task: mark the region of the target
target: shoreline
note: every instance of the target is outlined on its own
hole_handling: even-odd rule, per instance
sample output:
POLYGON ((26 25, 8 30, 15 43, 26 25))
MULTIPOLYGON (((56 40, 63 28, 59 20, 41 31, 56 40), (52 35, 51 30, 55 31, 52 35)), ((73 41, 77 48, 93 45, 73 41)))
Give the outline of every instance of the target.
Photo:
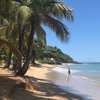
MULTIPOLYGON (((42 67, 37 67, 39 68, 35 67, 37 68, 32 67, 30 68, 34 74, 35 78, 44 79, 46 83, 47 81, 48 83, 53 85, 56 86, 57 86, 57 91, 62 92, 63 91, 66 96, 64 97, 55 97, 59 99, 56 100, 69 100, 69 97, 74 99, 71 100, 77 100, 75 99, 80 100, 87 100, 89 99, 85 99, 83 95, 80 95, 72 92, 68 90, 67 91, 63 89, 63 88, 56 84, 55 83, 55 79, 53 83, 52 79, 48 78, 48 76, 52 76, 54 77, 56 72, 58 77, 60 76, 61 78, 61 73, 60 75, 57 71, 51 70, 56 67, 60 67, 63 65, 55 65, 45 64, 41 64, 42 67), (52 71, 54 73, 51 74, 52 71), (40 72, 39 73, 39 74, 36 73, 40 72), (67 97, 68 94, 68 99, 67 97), (42 72, 41 70, 42 68, 42 72), (49 74, 50 72, 50 75, 49 74)), ((31 75, 29 74, 30 72, 29 70, 29 73, 27 72, 26 76, 27 75, 30 75, 31 76, 32 74, 31 75)), ((68 64, 68 66, 70 65, 72 64, 68 64)), ((53 98, 52 100, 54 100, 53 98)), ((51 86, 50 87, 51 89, 51 86)))
POLYGON ((48 73, 48 78, 54 83, 66 91, 68 91, 77 95, 79 95, 83 97, 87 97, 82 100, 99 100, 100 98, 99 92, 100 90, 100 86, 99 82, 94 81, 90 79, 85 78, 81 76, 73 74, 70 76, 69 77, 66 73, 66 75, 63 73, 61 73, 57 71, 53 70, 53 71, 48 73))
POLYGON ((55 65, 41 64, 43 65, 35 66, 31 66, 23 79, 23 77, 15 77, 12 73, 11 71, 5 69, 1 69, 0 67, 0 100, 77 100, 75 99, 80 100, 85 100, 83 99, 82 98, 82 97, 69 92, 65 91, 64 90, 60 88, 56 85, 51 82, 50 81, 46 76, 47 76, 47 72, 48 74, 51 70, 51 68, 55 67, 55 65), (31 84, 31 86, 30 86, 30 82, 31 84), (33 88, 29 88, 31 87, 32 87, 33 88), (28 87, 27 85, 28 83, 28 87))
MULTIPOLYGON (((7 70, 2 70, 0 67, 0 80, 1 78, 0 85, 0 92, 0 97, 5 96, 6 96, 6 92, 2 91, 2 87, 4 88, 3 90, 6 90, 8 95, 9 93, 9 89, 6 87, 2 85, 6 83, 5 78, 8 82, 7 84, 9 88, 14 88, 10 84, 9 86, 9 81, 11 81, 11 82, 16 80, 17 84, 18 83, 20 79, 20 81, 26 83, 26 80, 31 81, 31 82, 33 89, 27 90, 24 89, 24 93, 22 87, 19 92, 19 88, 17 89, 15 89, 13 90, 18 92, 14 92, 16 93, 11 95, 13 96, 9 97, 7 94, 7 99, 0 99, 1 100, 9 100, 13 100, 13 97, 15 98, 14 100, 89 100, 91 99, 87 99, 89 95, 88 96, 86 92, 86 95, 80 95, 81 92, 79 90, 78 92, 74 90, 75 86, 73 86, 73 84, 77 86, 77 83, 76 80, 80 82, 78 84, 80 84, 84 81, 80 81, 79 78, 75 77, 72 76, 66 79, 66 75, 64 75, 53 70, 52 69, 58 66, 63 66, 61 65, 55 65, 43 64, 39 64, 35 66, 30 66, 30 67, 23 80, 23 78, 13 76, 11 72, 7 70), (66 87, 66 83, 65 85, 66 81, 67 81, 67 85, 66 87), (2 81, 3 79, 4 77, 4 82, 2 81), (5 93, 5 95, 3 95, 3 92, 5 93), (11 98, 9 99, 8 98, 8 97, 11 98), (58 83, 60 84, 55 84, 58 83), (74 87, 71 87, 72 86, 74 87)), ((13 85, 17 85, 16 84, 15 82, 11 84, 13 84, 13 85)), ((98 100, 100 99, 95 99, 98 100)))
MULTIPOLYGON (((71 74, 75 77, 83 79, 87 79, 87 80, 95 82, 99 84, 100 84, 100 80, 98 80, 98 78, 89 77, 85 75, 85 76, 79 73, 76 72, 81 72, 79 70, 71 69, 71 74)), ((67 71, 66 71, 62 70, 61 66, 60 66, 59 64, 60 67, 57 66, 51 69, 56 72, 65 74, 66 73, 67 75, 67 71)), ((67 68, 70 68, 72 66, 70 65, 75 65, 77 64, 71 64, 73 63, 66 64, 66 63, 62 65, 63 67, 64 65, 67 66, 66 69, 67 70, 67 68)))

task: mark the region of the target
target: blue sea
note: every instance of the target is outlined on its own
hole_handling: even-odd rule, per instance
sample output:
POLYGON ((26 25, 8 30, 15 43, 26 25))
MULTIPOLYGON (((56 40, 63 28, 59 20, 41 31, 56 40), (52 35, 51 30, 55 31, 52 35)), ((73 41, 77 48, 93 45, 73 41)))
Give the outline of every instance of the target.
POLYGON ((49 72, 47 77, 48 77, 49 80, 60 87, 61 88, 68 92, 69 91, 71 93, 79 95, 83 98, 85 98, 81 100, 100 100, 100 63, 95 62, 97 63, 92 62, 94 63, 90 63, 74 64, 66 64, 64 63, 63 65, 59 65, 55 67, 52 70, 54 71, 49 72), (69 67, 71 71, 71 75, 68 75, 68 69, 69 67))
POLYGON ((90 79, 97 82, 100 82, 100 63, 96 62, 91 62, 93 63, 89 63, 75 64, 69 64, 71 65, 64 64, 60 67, 57 67, 53 69, 61 73, 66 74, 67 72, 67 70, 68 66, 71 70, 71 74, 73 75, 80 76, 80 77, 90 79))

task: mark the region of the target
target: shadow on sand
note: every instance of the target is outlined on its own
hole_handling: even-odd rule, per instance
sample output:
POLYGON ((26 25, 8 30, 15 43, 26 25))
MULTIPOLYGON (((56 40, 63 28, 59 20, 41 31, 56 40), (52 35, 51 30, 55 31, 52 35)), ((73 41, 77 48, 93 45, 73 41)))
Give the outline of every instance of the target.
MULTIPOLYGON (((59 100, 57 99, 52 99, 52 97, 56 96, 64 98, 61 100, 87 100, 89 99, 84 99, 83 97, 76 95, 73 94, 65 91, 61 89, 57 86, 49 82, 48 81, 48 80, 39 79, 34 77, 25 76, 24 78, 27 80, 31 81, 31 82, 34 88, 34 85, 39 93, 33 91, 33 92, 25 90, 25 88, 21 86, 20 82, 17 81, 19 80, 15 80, 9 76, 0 76, 0 100, 5 100, 5 98, 9 98, 6 100, 59 100)), ((15 76, 14 78, 16 78, 15 76)))

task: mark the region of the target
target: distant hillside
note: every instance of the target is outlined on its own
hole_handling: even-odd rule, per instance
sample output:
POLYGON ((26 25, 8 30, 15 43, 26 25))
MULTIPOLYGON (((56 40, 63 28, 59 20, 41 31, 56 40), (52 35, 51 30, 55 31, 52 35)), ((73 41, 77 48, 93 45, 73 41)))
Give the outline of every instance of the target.
MULTIPOLYGON (((38 58, 36 59, 43 63, 56 64, 69 63, 77 63, 77 62, 73 60, 73 58, 68 55, 63 53, 59 48, 50 46, 44 46, 40 49, 42 50, 36 54, 39 54, 35 56, 38 58)), ((37 47, 36 50, 37 52, 37 47)))

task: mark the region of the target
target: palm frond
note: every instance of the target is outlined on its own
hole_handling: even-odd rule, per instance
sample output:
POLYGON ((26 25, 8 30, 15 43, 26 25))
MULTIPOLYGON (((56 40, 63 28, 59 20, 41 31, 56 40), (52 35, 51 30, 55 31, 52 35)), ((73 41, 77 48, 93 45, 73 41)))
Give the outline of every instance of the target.
POLYGON ((34 15, 35 14, 39 13, 37 14, 41 13, 39 14, 47 14, 52 15, 57 18, 65 18, 71 21, 73 20, 72 11, 72 9, 70 7, 66 6, 61 2, 58 0, 32 0, 31 6, 33 10, 34 15))
POLYGON ((21 61, 22 55, 18 49, 10 43, 7 41, 3 39, 0 39, 0 47, 2 45, 8 48, 15 54, 19 61, 21 61))
POLYGON ((6 37, 9 39, 16 40, 18 36, 18 26, 16 22, 17 21, 11 21, 7 27, 5 33, 6 37))
POLYGON ((38 26, 35 31, 36 31, 37 37, 42 41, 43 41, 44 44, 46 44, 46 33, 44 29, 40 26, 38 26))
POLYGON ((55 16, 53 17, 62 18, 63 17, 68 19, 69 20, 73 20, 72 11, 72 9, 67 6, 66 6, 61 3, 55 3, 52 5, 51 6, 48 12, 51 12, 51 15, 55 16))
POLYGON ((18 11, 17 14, 17 20, 19 24, 19 25, 23 25, 27 23, 32 15, 33 13, 33 11, 27 6, 21 6, 18 11))
POLYGON ((69 40, 69 33, 67 27, 62 23, 58 20, 51 17, 51 16, 46 15, 44 16, 43 17, 43 23, 50 28, 55 32, 57 37, 59 37, 59 39, 63 42, 65 42, 69 40))
POLYGON ((5 32, 7 27, 5 26, 1 27, 0 28, 0 36, 4 35, 5 32))

